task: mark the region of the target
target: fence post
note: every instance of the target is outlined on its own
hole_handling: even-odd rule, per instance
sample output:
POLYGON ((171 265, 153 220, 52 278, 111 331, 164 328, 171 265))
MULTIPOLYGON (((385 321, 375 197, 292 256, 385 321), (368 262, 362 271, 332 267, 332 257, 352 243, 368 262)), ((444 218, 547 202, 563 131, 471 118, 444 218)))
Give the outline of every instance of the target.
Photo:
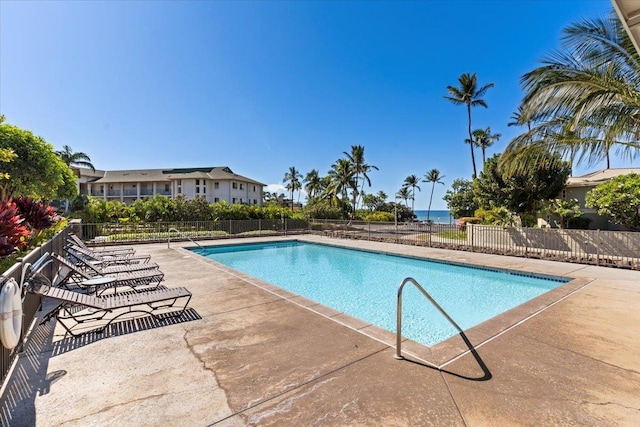
POLYGON ((596 232, 597 237, 596 242, 596 265, 599 266, 600 264, 600 254, 601 238, 600 229, 597 229, 597 234, 596 232))

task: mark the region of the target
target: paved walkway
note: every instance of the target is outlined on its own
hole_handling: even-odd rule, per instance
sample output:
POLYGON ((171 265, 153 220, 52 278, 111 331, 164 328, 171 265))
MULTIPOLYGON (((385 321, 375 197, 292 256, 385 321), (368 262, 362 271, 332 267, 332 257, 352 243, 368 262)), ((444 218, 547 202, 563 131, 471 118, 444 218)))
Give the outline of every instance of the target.
MULTIPOLYGON (((179 244, 138 245, 138 252, 150 253, 165 273, 166 286, 185 286, 195 294, 185 317, 169 325, 139 320, 122 323, 105 335, 88 335, 80 339, 69 339, 51 322, 36 329, 3 392, 0 406, 3 425, 72 426, 113 425, 121 426, 352 425, 438 426, 447 425, 589 425, 640 425, 640 272, 518 258, 361 241, 336 240, 326 237, 298 236, 304 239, 461 262, 578 278, 567 296, 556 303, 543 295, 531 312, 529 319, 513 327, 497 326, 501 332, 482 326, 467 334, 476 349, 446 364, 448 356, 434 363, 446 365, 440 371, 423 363, 437 352, 406 343, 406 349, 413 355, 400 362, 392 358, 395 349, 387 344, 390 335, 332 310, 240 274, 181 249, 179 244)), ((464 341, 457 336, 438 355, 451 354, 451 346, 465 351, 464 341)), ((515 314, 508 323, 518 323, 515 314)))

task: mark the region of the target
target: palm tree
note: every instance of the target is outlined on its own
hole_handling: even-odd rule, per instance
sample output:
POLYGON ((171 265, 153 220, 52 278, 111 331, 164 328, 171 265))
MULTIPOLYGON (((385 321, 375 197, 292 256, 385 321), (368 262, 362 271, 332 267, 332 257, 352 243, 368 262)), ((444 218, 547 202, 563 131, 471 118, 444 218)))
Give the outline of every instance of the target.
POLYGON ((338 159, 336 163, 331 168, 328 173, 331 183, 329 186, 328 191, 333 194, 340 194, 343 207, 346 209, 348 201, 348 190, 357 191, 357 182, 354 178, 355 174, 354 166, 352 162, 346 159, 338 159))
POLYGON ((524 111, 531 111, 536 120, 536 126, 526 133, 515 138, 507 147, 507 151, 526 150, 528 146, 542 147, 549 152, 559 154, 566 158, 579 152, 577 164, 585 160, 591 164, 607 158, 611 149, 615 147, 619 153, 631 159, 638 155, 640 132, 640 58, 617 15, 613 14, 605 19, 586 20, 568 27, 564 31, 561 50, 555 52, 543 61, 543 65, 524 75, 522 81, 526 94, 523 100, 524 111), (571 131, 572 136, 567 142, 566 129, 571 131))
POLYGON ((63 149, 55 153, 63 160, 63 162, 69 166, 76 166, 85 167, 90 169, 95 172, 95 168, 91 162, 90 157, 86 154, 82 152, 75 152, 67 145, 63 145, 63 149))
POLYGON ((319 170, 314 169, 305 175, 304 182, 306 183, 304 188, 308 195, 309 199, 319 194, 322 188, 322 181, 319 175, 319 170))
POLYGON ((283 183, 287 183, 285 188, 290 191, 291 195, 291 210, 293 210, 294 203, 293 200, 293 195, 294 191, 299 191, 302 187, 300 180, 302 179, 302 176, 296 168, 293 166, 289 168, 289 171, 284 175, 283 183))
POLYGON ((494 141, 498 141, 501 137, 501 134, 491 134, 491 130, 489 126, 485 129, 477 129, 473 132, 474 140, 474 144, 480 148, 482 152, 483 168, 486 161, 486 154, 485 156, 486 149, 494 143, 494 141))
POLYGON ((412 211, 414 211, 415 194, 415 190, 421 191, 420 186, 419 188, 418 184, 421 180, 415 175, 411 175, 407 177, 406 177, 404 182, 403 187, 411 188, 412 190, 411 194, 412 206, 412 211))
POLYGON ((430 196, 429 204, 428 208, 427 221, 429 221, 433 194, 435 185, 436 183, 443 184, 442 180, 445 176, 441 175, 438 169, 435 168, 426 173, 423 182, 432 182, 432 188, 430 196))
POLYGON ((355 215, 355 211, 359 202, 359 194, 363 193, 365 181, 370 188, 371 182, 368 173, 372 170, 379 170, 376 166, 365 164, 364 152, 365 148, 364 146, 357 145, 355 146, 351 146, 351 153, 343 152, 346 155, 348 160, 352 163, 355 176, 356 186, 352 193, 353 199, 353 215, 355 215), (360 180, 362 178, 362 182, 359 191, 357 187, 360 180))
POLYGON ((398 192, 397 195, 398 198, 405 201, 405 205, 408 209, 408 202, 407 202, 410 197, 410 192, 408 187, 403 186, 398 192))
MULTIPOLYGON (((468 132, 469 140, 473 140, 471 128, 472 124, 471 119, 471 107, 480 106, 487 108, 487 104, 482 98, 488 89, 494 86, 493 82, 478 88, 476 74, 463 73, 459 78, 460 87, 448 86, 449 96, 444 96, 455 105, 466 105, 468 118, 468 132)), ((473 179, 477 178, 477 174, 473 144, 470 144, 472 162, 473 166, 473 179)))
POLYGON ((524 109, 522 105, 517 107, 517 111, 513 113, 511 117, 512 121, 506 124, 510 127, 515 126, 522 126, 526 125, 529 132, 531 129, 532 120, 530 116, 524 109))

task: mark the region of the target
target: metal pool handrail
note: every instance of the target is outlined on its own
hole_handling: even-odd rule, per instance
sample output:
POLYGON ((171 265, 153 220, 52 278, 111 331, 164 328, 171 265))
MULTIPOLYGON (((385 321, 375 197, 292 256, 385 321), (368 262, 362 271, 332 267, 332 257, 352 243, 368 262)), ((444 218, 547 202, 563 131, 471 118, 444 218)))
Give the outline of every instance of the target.
POLYGON ((402 324, 402 294, 404 286, 409 282, 416 286, 416 287, 447 320, 461 333, 463 332, 460 327, 429 294, 416 280, 410 277, 408 277, 403 280, 398 289, 397 298, 397 321, 396 344, 396 351, 394 358, 400 360, 404 359, 401 353, 401 346, 402 336, 401 332, 402 324))
MULTIPOLYGON (((173 231, 174 232, 175 232, 184 238, 188 239, 190 241, 194 244, 198 246, 199 248, 203 248, 203 247, 188 236, 181 232, 175 228, 170 228, 168 231, 169 233, 173 231)), ((170 236, 169 234, 168 241, 168 248, 170 248, 170 236)))

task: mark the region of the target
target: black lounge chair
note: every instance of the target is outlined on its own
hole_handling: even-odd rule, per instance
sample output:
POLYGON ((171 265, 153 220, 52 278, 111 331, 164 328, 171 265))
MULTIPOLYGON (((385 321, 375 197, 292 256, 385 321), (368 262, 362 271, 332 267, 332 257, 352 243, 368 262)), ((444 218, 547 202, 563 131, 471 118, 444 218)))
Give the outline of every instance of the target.
POLYGON ((75 337, 92 332, 101 333, 115 321, 120 318, 135 313, 141 313, 152 317, 157 321, 161 321, 166 318, 179 317, 184 313, 190 301, 192 294, 185 287, 156 289, 148 292, 132 292, 104 297, 89 295, 51 286, 51 282, 40 273, 32 271, 25 282, 29 292, 61 302, 55 308, 45 315, 40 324, 43 324, 55 318, 69 334, 75 337), (74 328, 88 322, 97 322, 99 327, 87 329, 79 333, 74 332, 74 328), (177 311, 165 310, 176 306, 177 300, 187 300, 177 311), (164 309, 160 318, 156 312, 164 309))
POLYGON ((149 262, 141 263, 114 263, 93 260, 85 257, 85 256, 74 251, 70 251, 68 247, 65 250, 68 256, 66 259, 71 263, 75 265, 79 268, 93 274, 106 274, 144 270, 155 269, 159 268, 158 264, 149 262))
POLYGON ((83 248, 73 244, 69 244, 64 247, 64 251, 71 256, 88 260, 97 264, 108 266, 109 265, 127 264, 148 263, 151 257, 149 254, 139 254, 127 253, 119 254, 97 255, 83 248))
POLYGON ((131 253, 135 253, 135 249, 130 246, 113 246, 101 248, 93 247, 88 247, 77 235, 73 234, 69 234, 67 238, 68 242, 84 248, 88 250, 97 255, 120 254, 131 253))
POLYGON ((70 290, 79 288, 85 291, 89 291, 94 290, 97 295, 108 289, 116 289, 121 286, 127 286, 133 290, 148 289, 151 287, 157 287, 164 278, 164 274, 160 270, 156 268, 133 271, 113 272, 105 274, 98 274, 94 271, 89 271, 81 269, 66 259, 57 254, 51 254, 50 257, 57 262, 57 272, 54 279, 54 287, 63 287, 70 290), (112 277, 113 281, 96 281, 95 279, 105 278, 112 277))

